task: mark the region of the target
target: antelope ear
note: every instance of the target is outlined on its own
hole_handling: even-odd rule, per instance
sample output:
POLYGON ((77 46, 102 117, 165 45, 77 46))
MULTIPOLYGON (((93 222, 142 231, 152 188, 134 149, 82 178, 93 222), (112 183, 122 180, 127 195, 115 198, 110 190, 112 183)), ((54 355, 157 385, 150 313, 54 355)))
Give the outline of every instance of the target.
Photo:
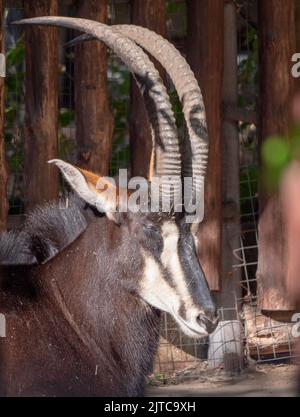
POLYGON ((115 184, 106 179, 88 171, 76 167, 64 161, 57 159, 48 161, 48 163, 56 165, 60 170, 64 177, 76 194, 85 201, 85 202, 94 207, 100 212, 105 213, 113 221, 119 222, 118 216, 116 215, 117 203, 117 188, 115 184))

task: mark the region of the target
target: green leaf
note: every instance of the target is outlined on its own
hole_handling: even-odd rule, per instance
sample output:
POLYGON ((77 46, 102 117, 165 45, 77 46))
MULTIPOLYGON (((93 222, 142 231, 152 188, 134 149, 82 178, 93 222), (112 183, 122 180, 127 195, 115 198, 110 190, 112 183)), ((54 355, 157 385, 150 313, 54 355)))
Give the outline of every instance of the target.
POLYGON ((263 160, 267 167, 274 168, 281 168, 285 166, 289 162, 290 158, 290 150, 288 142, 284 138, 280 137, 271 137, 262 145, 262 156, 263 160))
POLYGON ((60 127, 66 127, 68 126, 74 121, 75 117, 74 111, 69 109, 61 108, 63 109, 60 109, 59 119, 59 123, 60 127))

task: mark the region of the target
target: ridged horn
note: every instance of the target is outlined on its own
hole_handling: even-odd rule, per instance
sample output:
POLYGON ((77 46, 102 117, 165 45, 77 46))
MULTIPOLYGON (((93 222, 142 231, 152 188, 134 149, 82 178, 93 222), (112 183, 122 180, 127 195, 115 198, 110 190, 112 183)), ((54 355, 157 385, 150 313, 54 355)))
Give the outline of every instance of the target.
POLYGON ((156 33, 148 29, 133 25, 115 25, 113 28, 130 39, 134 41, 147 51, 165 68, 175 87, 183 107, 183 113, 185 118, 189 141, 185 146, 184 165, 184 176, 193 177, 193 187, 194 191, 199 192, 203 190, 208 158, 208 137, 205 108, 201 90, 192 70, 185 59, 177 49, 168 41, 156 33), (190 146, 190 155, 188 151, 190 146))
POLYGON ((104 24, 97 22, 79 18, 47 16, 34 18, 24 19, 14 23, 21 25, 40 25, 64 27, 83 32, 88 35, 103 42, 116 53, 134 75, 138 83, 144 97, 152 132, 153 141, 155 145, 155 175, 159 177, 173 177, 177 182, 171 192, 173 198, 175 193, 180 193, 181 161, 180 148, 175 119, 166 88, 162 82, 158 72, 149 58, 135 42, 129 39, 121 33, 104 24))
MULTIPOLYGON (((184 167, 184 176, 189 177, 193 177, 193 188, 200 192, 204 184, 208 155, 208 137, 204 102, 201 90, 192 70, 185 59, 175 47, 168 41, 149 29, 133 25, 114 25, 113 28, 138 44, 152 55, 166 70, 173 82, 183 107, 183 113, 185 118, 189 142, 185 144, 184 167)), ((83 35, 73 40, 66 45, 69 46, 93 39, 88 35, 83 35)))

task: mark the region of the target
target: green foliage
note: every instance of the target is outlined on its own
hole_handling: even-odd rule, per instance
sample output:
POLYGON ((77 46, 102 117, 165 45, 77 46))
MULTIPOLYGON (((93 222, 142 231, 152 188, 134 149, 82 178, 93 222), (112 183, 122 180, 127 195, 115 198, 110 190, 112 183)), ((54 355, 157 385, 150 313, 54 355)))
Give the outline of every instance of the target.
POLYGON ((258 166, 252 166, 241 170, 240 175, 240 199, 241 203, 240 208, 242 215, 249 214, 253 209, 251 205, 255 199, 258 193, 258 166), (253 198, 252 202, 248 199, 253 198))
POLYGON ((182 112, 182 108, 181 103, 176 90, 174 89, 176 88, 172 88, 169 92, 170 99, 172 106, 173 111, 176 119, 176 122, 178 129, 182 129, 184 125, 184 116, 182 112))
POLYGON ((262 170, 263 178, 263 183, 267 190, 272 191, 276 189, 280 180, 281 175, 284 169, 287 165, 291 158, 290 148, 288 143, 285 138, 281 137, 270 137, 263 145, 261 150, 263 166, 262 170))
POLYGON ((255 196, 258 191, 258 168, 255 166, 251 167, 247 167, 246 169, 242 169, 240 175, 240 193, 241 199, 247 198, 247 197, 251 196, 255 196))
POLYGON ((167 4, 167 14, 180 14, 184 15, 186 11, 186 3, 184 2, 172 1, 168 1, 167 4))
POLYGON ((263 182, 267 190, 272 191, 278 187, 282 174, 285 169, 292 160, 300 160, 300 126, 296 126, 290 130, 288 138, 277 136, 269 137, 262 146, 262 158, 263 168, 262 172, 263 176, 263 182))
POLYGON ((23 149, 22 144, 21 131, 18 127, 22 121, 23 115, 21 103, 24 101, 24 63, 25 49, 22 37, 6 54, 7 72, 7 76, 5 79, 5 132, 6 148, 9 158, 8 157, 11 172, 16 173, 21 173, 23 162, 23 149))
POLYGON ((5 80, 6 94, 6 106, 7 112, 6 116, 13 115, 12 117, 7 120, 8 126, 9 128, 11 126, 14 120, 13 116, 17 118, 18 108, 18 104, 24 97, 24 70, 23 65, 24 61, 25 51, 23 39, 20 39, 13 48, 8 51, 6 55, 7 63, 7 76, 5 80))
POLYGON ((169 0, 167 3, 166 11, 167 17, 167 25, 172 32, 172 29, 176 29, 176 32, 179 31, 179 33, 186 34, 187 30, 187 10, 186 1, 183 0, 179 2, 180 1, 174 1, 169 0))
MULTIPOLYGON (((7 150, 11 149, 11 146, 15 146, 14 134, 10 131, 22 123, 23 116, 24 90, 24 83, 25 73, 24 68, 25 50, 23 38, 20 38, 14 47, 10 48, 7 53, 7 76, 5 80, 6 103, 5 107, 6 125, 6 134, 7 150)), ((70 109, 62 108, 59 114, 59 127, 62 128, 70 126, 74 121, 75 116, 74 111, 70 109)), ((21 172, 22 152, 17 151, 19 158, 9 158, 12 163, 11 169, 14 171, 21 172), (16 164, 15 159, 19 159, 20 163, 16 164)), ((60 146, 61 150, 72 145, 66 143, 67 139, 65 136, 61 135, 60 139, 64 142, 60 146)), ((66 151, 62 153, 66 156, 66 151)))
MULTIPOLYGON (((6 147, 9 158, 10 172, 17 174, 21 173, 23 168, 23 149, 22 130, 18 127, 23 123, 24 95, 24 81, 25 73, 24 68, 25 50, 23 38, 20 38, 13 47, 9 49, 6 55, 7 59, 7 76, 5 80, 5 106, 6 130, 6 147)), ((59 120, 59 128, 69 127, 74 121, 74 111, 70 109, 60 109, 59 120)), ((60 133, 60 157, 66 157, 74 150, 74 144, 64 135, 60 133)))
POLYGON ((14 69, 19 68, 23 65, 25 53, 25 48, 23 38, 21 38, 16 42, 15 46, 8 50, 8 51, 6 55, 6 63, 7 61, 8 72, 10 71, 14 71, 14 69))
POLYGON ((64 108, 62 108, 60 109, 59 118, 59 125, 61 128, 68 127, 75 119, 75 115, 73 110, 64 108))
POLYGON ((23 205, 21 197, 23 194, 23 185, 21 179, 21 174, 23 170, 23 149, 22 130, 19 128, 23 120, 24 108, 23 104, 24 102, 24 65, 25 49, 23 40, 21 37, 12 48, 7 50, 6 57, 7 75, 5 79, 5 140, 7 157, 10 172, 13 176, 9 184, 9 196, 11 211, 9 212, 16 214, 23 211, 23 205))
POLYGON ((154 386, 158 386, 165 385, 169 383, 175 383, 175 381, 171 378, 166 375, 167 374, 161 373, 157 373, 152 375, 148 378, 148 384, 154 386))
POLYGON ((280 169, 285 166, 289 159, 289 146, 285 139, 280 137, 271 137, 262 145, 262 157, 266 165, 272 168, 278 168, 280 169))
POLYGON ((238 66, 239 92, 239 107, 248 107, 254 110, 256 106, 256 100, 252 99, 258 84, 258 37, 256 28, 250 28, 247 37, 247 43, 248 55, 245 59, 241 60, 238 66))
MULTIPOLYGON (((256 110, 256 106, 258 90, 258 40, 257 29, 253 27, 249 27, 245 37, 244 43, 241 49, 246 51, 246 57, 239 60, 238 68, 238 106, 242 108, 246 108, 250 110, 256 110)), ((247 214, 253 211, 253 207, 250 207, 258 193, 259 170, 257 166, 253 166, 241 170, 240 179, 241 214, 247 214)), ((252 129, 250 124, 241 122, 239 125, 240 131, 241 149, 244 155, 252 155, 252 160, 256 160, 257 150, 257 138, 256 129, 252 129)))

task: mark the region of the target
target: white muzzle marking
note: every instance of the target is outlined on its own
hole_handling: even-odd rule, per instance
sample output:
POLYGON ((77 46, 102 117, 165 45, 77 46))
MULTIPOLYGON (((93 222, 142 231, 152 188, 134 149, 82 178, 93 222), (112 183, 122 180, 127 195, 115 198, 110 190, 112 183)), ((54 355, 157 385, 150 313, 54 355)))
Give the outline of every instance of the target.
POLYGON ((197 318, 202 312, 200 308, 194 302, 190 293, 188 284, 186 281, 179 257, 178 247, 179 235, 179 230, 177 225, 169 220, 162 225, 163 248, 161 256, 162 269, 159 264, 150 253, 143 251, 145 266, 140 288, 140 295, 146 302, 155 307, 172 315, 187 336, 196 338, 208 336, 208 334, 205 327, 198 323, 197 318), (164 277, 163 268, 167 271, 172 280, 172 284, 164 277), (181 317, 179 312, 182 305, 186 313, 186 318, 181 317))

